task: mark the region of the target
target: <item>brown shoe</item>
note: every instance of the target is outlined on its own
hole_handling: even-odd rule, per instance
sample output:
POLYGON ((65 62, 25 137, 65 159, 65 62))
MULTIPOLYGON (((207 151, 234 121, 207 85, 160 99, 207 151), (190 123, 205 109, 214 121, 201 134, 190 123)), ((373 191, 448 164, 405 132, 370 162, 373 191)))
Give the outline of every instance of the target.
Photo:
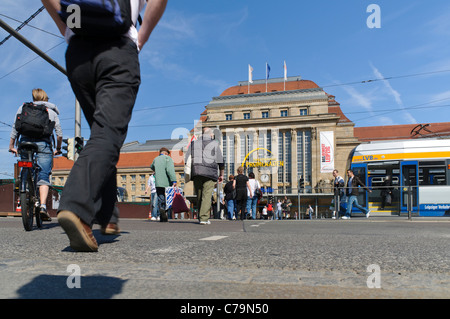
POLYGON ((40 217, 42 221, 50 221, 52 220, 46 209, 47 208, 41 207, 40 210, 40 217))
POLYGON ((57 217, 59 222, 61 226, 64 230, 69 238, 70 242, 70 247, 77 251, 84 252, 94 252, 98 251, 98 245, 96 240, 93 235, 91 227, 85 223, 76 215, 70 211, 64 210, 59 212, 57 217))
POLYGON ((120 230, 117 223, 110 223, 105 227, 101 227, 101 233, 104 235, 118 235, 120 234, 120 230))

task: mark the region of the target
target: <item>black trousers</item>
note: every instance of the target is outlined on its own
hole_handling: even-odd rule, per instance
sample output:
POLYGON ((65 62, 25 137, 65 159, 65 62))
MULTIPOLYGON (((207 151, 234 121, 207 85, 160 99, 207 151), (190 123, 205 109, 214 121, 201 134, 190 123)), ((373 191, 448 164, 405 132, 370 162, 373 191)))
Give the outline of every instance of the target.
POLYGON ((59 210, 69 210, 77 215, 86 223, 92 226, 94 220, 101 225, 106 225, 110 220, 117 199, 116 168, 121 148, 125 140, 130 119, 140 83, 140 68, 136 46, 133 41, 126 37, 110 39, 96 39, 74 36, 70 41, 66 54, 66 64, 69 81, 91 130, 91 134, 88 141, 71 171, 64 187, 60 203, 59 210))

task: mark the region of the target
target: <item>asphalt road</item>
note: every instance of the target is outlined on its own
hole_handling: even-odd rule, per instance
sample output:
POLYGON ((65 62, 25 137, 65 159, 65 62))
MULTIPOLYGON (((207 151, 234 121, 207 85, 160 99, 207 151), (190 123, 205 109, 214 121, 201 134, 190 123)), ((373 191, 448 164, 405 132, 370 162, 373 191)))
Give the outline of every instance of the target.
POLYGON ((94 233, 99 243, 99 253, 79 253, 72 250, 65 234, 56 221, 44 224, 44 228, 25 233, 19 217, 2 217, 0 221, 0 299, 23 299, 100 298, 137 299, 226 300, 230 299, 253 300, 323 298, 329 299, 450 298, 450 219, 414 219, 410 221, 404 218, 354 218, 350 220, 251 221, 230 221, 212 220, 212 225, 200 225, 192 220, 174 221, 167 223, 128 219, 120 220, 121 234, 117 236, 101 236, 98 225, 94 227, 94 233))

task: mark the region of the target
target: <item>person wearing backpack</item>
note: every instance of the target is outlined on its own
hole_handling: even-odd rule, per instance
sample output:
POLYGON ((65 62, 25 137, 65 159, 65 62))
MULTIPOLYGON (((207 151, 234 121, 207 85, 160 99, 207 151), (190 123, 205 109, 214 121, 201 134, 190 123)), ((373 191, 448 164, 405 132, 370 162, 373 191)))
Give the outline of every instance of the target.
POLYGON ((118 228, 117 223, 110 221, 117 200, 116 167, 122 146, 125 140, 130 120, 140 84, 140 69, 138 55, 165 11, 167 0, 113 0, 109 1, 95 0, 41 0, 47 11, 68 43, 66 54, 66 65, 67 75, 73 91, 79 102, 91 131, 89 139, 71 171, 63 190, 59 207, 58 220, 69 239, 71 248, 77 251, 98 252, 98 244, 92 232, 92 226, 95 220, 104 228, 118 228), (146 5, 139 31, 136 27, 138 16, 146 5))
POLYGON ((25 103, 18 108, 10 137, 9 151, 16 155, 20 155, 22 159, 27 159, 27 153, 18 154, 18 150, 15 147, 15 143, 19 144, 22 142, 32 142, 38 145, 37 162, 40 168, 37 185, 39 187, 40 203, 40 214, 43 221, 52 221, 48 213, 46 205, 50 184, 51 186, 50 178, 53 162, 53 156, 61 154, 61 147, 63 135, 58 115, 59 111, 56 105, 48 102, 49 98, 44 90, 38 88, 32 90, 33 103, 25 103), (53 149, 53 129, 56 134, 56 149, 53 149))

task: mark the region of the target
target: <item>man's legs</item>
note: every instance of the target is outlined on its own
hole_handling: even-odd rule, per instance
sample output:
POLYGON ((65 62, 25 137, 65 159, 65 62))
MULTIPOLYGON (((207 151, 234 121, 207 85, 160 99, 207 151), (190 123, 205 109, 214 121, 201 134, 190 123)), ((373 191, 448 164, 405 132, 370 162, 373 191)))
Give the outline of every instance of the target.
POLYGON ((158 200, 157 193, 155 192, 153 193, 151 193, 151 216, 156 219, 158 216, 158 200))
POLYGON ((366 214, 366 217, 369 217, 369 210, 359 204, 356 195, 355 197, 355 202, 354 200, 355 207, 356 207, 362 211, 366 214))
POLYGON ((349 218, 351 217, 351 214, 353 203, 356 199, 357 200, 356 196, 351 195, 351 196, 348 197, 347 208, 346 212, 344 217, 349 218))
POLYGON ((35 142, 38 146, 38 152, 36 155, 37 162, 40 169, 39 171, 38 178, 37 186, 39 187, 40 211, 40 216, 43 221, 50 221, 52 220, 50 216, 47 211, 46 205, 49 191, 50 184, 50 176, 52 171, 53 161, 53 155, 52 148, 50 144, 44 141, 35 142))
POLYGON ((257 196, 254 195, 252 199, 252 219, 256 219, 257 205, 257 200, 258 202, 257 196))
POLYGON ((166 207, 165 188, 163 187, 156 187, 157 200, 157 204, 158 210, 160 214, 160 221, 162 222, 166 222, 168 221, 168 217, 166 207))
POLYGON ((58 219, 70 239, 71 247, 77 250, 97 251, 97 244, 91 230, 95 218, 103 226, 109 222, 116 202, 116 166, 119 156, 121 147, 125 139, 129 122, 140 82, 139 63, 136 48, 130 39, 124 38, 113 40, 104 40, 100 39, 88 40, 75 36, 71 40, 66 53, 67 72, 71 85, 91 129, 91 135, 86 145, 72 169, 64 188, 59 208, 58 219))
POLYGON ((200 176, 195 176, 194 179, 194 186, 196 190, 197 194, 197 198, 199 215, 199 222, 208 222, 210 215, 211 203, 211 199, 215 183, 213 180, 200 176))
POLYGON ((118 160, 121 147, 125 139, 129 122, 140 82, 137 53, 133 53, 132 46, 124 39, 117 40, 116 46, 112 46, 105 41, 97 44, 74 37, 69 45, 66 56, 68 75, 73 89, 91 129, 91 135, 85 147, 72 169, 63 192, 60 205, 60 210, 68 210, 76 214, 87 224, 91 226, 95 217, 101 223, 107 223, 111 217, 116 199, 115 183, 116 179, 116 164, 118 160))

